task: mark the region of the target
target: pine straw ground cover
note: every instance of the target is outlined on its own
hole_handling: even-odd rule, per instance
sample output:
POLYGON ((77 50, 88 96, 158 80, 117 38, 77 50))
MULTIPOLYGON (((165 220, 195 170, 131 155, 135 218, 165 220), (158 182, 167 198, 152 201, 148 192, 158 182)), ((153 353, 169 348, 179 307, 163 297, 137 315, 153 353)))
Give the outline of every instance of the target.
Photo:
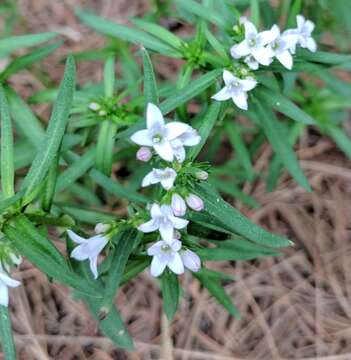
MULTIPOLYGON (((253 220, 274 232, 286 235, 297 243, 294 248, 284 251, 283 256, 251 262, 235 262, 221 265, 221 269, 235 278, 235 282, 227 286, 227 292, 234 297, 241 314, 241 320, 234 320, 202 290, 196 282, 184 277, 182 285, 187 294, 175 319, 169 328, 165 319, 159 320, 162 308, 158 285, 146 270, 135 282, 123 288, 118 299, 118 306, 136 342, 136 352, 131 354, 115 350, 108 339, 100 336, 94 322, 82 304, 71 300, 69 291, 58 284, 50 285, 45 276, 25 261, 15 275, 25 285, 13 290, 11 309, 16 341, 20 359, 188 359, 311 359, 346 360, 351 358, 351 281, 349 272, 351 259, 350 227, 351 211, 351 165, 329 140, 310 130, 302 138, 297 147, 297 154, 314 190, 311 195, 303 191, 287 175, 283 175, 276 190, 270 193, 266 192, 264 183, 247 184, 244 190, 262 205, 259 209, 250 210, 239 203, 233 204, 253 220)), ((68 0, 57 2, 42 0, 23 0, 18 3, 23 25, 29 32, 46 31, 59 31, 68 37, 69 50, 79 51, 97 44, 102 38, 91 34, 84 26, 77 24, 71 8, 77 5, 95 7, 100 14, 121 22, 128 15, 139 15, 148 5, 143 1, 86 1, 68 0)), ((21 72, 11 80, 23 96, 43 87, 41 80, 34 72, 21 72)), ((62 54, 55 54, 44 65, 54 80, 59 79, 62 73, 60 62, 62 54)), ((255 170, 259 172, 267 167, 272 152, 269 146, 264 145, 255 161, 255 170)), ((86 62, 79 67, 79 78, 97 79, 101 77, 94 64, 86 62)), ((159 76, 171 77, 177 64, 164 62, 158 65, 159 76)), ((35 109, 40 115, 48 111, 44 105, 35 109)), ((224 138, 223 155, 226 150, 224 138)))

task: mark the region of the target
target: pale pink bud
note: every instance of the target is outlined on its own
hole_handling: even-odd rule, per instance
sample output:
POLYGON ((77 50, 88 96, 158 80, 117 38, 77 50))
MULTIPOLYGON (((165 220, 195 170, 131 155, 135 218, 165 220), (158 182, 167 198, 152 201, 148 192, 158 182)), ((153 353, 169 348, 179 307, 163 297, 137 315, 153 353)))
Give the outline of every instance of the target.
POLYGON ((95 111, 101 110, 100 109, 100 105, 98 103, 94 102, 93 102, 89 104, 89 109, 95 111))
POLYGON ((104 233, 108 231, 109 230, 111 226, 109 224, 99 223, 97 225, 96 223, 95 229, 95 233, 98 234, 104 233))
POLYGON ((206 171, 200 170, 198 171, 197 171, 195 175, 197 179, 202 180, 207 180, 208 178, 208 173, 206 171))
POLYGON ((182 250, 180 253, 184 266, 190 270, 194 272, 198 272, 200 270, 201 266, 201 261, 198 255, 197 254, 190 250, 182 250))
POLYGON ((190 208, 196 211, 200 211, 203 210, 204 206, 203 200, 198 196, 194 194, 190 194, 186 199, 186 202, 190 208))
POLYGON ((172 197, 171 201, 171 205, 173 212, 175 216, 184 216, 184 215, 186 212, 186 206, 185 202, 181 196, 177 194, 173 194, 172 197))
POLYGON ((146 162, 147 162, 151 159, 152 155, 152 154, 151 150, 147 147, 141 147, 138 151, 136 155, 136 158, 141 161, 146 162))

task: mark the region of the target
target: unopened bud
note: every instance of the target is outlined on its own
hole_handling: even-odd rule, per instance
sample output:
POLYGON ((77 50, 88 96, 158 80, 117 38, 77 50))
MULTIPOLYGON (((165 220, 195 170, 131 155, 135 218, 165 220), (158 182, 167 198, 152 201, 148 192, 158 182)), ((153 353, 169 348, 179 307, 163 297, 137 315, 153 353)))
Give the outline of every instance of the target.
POLYGON ((194 252, 190 250, 182 250, 180 253, 184 266, 190 270, 194 272, 198 272, 200 270, 201 266, 201 261, 198 255, 194 252))
POLYGON ((172 195, 171 204, 172 209, 175 216, 183 216, 186 212, 186 204, 183 198, 179 195, 175 193, 175 194, 172 195))
POLYGON ((142 147, 137 151, 136 158, 139 160, 144 162, 148 162, 151 158, 152 157, 152 153, 150 149, 147 147, 142 147))
POLYGON ((204 204, 202 199, 198 196, 194 194, 190 194, 186 199, 186 203, 187 203, 189 207, 195 211, 202 211, 204 207, 204 204))
POLYGON ((200 170, 196 172, 195 175, 197 179, 202 180, 207 180, 208 178, 208 173, 206 171, 200 170))
POLYGON ((104 116, 108 113, 104 110, 100 110, 98 114, 101 116, 104 116))
POLYGON ((111 226, 109 224, 99 223, 97 225, 96 223, 95 229, 95 233, 97 234, 101 234, 107 232, 110 228, 111 226))
POLYGON ((94 111, 98 111, 100 109, 100 105, 99 104, 95 102, 91 102, 89 105, 89 109, 94 111))

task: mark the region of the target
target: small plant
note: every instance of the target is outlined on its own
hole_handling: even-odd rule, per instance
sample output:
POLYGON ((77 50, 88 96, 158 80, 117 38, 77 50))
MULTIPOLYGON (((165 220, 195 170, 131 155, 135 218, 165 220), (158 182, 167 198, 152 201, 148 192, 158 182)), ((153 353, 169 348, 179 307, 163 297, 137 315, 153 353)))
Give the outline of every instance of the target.
MULTIPOLYGON (((274 189, 282 170, 286 169, 304 190, 312 190, 293 150, 293 145, 307 126, 313 126, 332 138, 346 155, 351 157, 351 143, 342 128, 342 116, 334 119, 333 114, 348 107, 346 98, 351 89, 328 69, 334 67, 349 69, 351 56, 330 52, 318 51, 313 22, 298 13, 303 10, 300 1, 294 1, 285 16, 287 26, 277 27, 279 17, 266 2, 244 1, 237 7, 230 2, 178 0, 173 3, 176 18, 194 25, 194 37, 181 38, 152 21, 167 8, 168 3, 141 19, 129 19, 136 27, 127 27, 78 9, 76 14, 85 24, 108 37, 107 46, 94 52, 68 55, 60 88, 48 88, 32 95, 28 100, 29 104, 52 102, 53 108, 47 125, 36 116, 29 105, 12 89, 9 80, 14 73, 33 66, 61 46, 61 41, 40 47, 12 60, 0 74, 1 158, 0 239, 0 331, 2 346, 6 359, 14 359, 15 355, 8 310, 8 289, 19 286, 20 282, 11 277, 11 267, 19 265, 23 256, 51 279, 72 288, 75 299, 83 301, 99 325, 101 331, 119 347, 133 350, 133 342, 115 304, 118 289, 147 268, 160 283, 165 313, 171 321, 177 310, 181 294, 182 274, 188 270, 230 314, 239 318, 239 312, 223 287, 228 275, 207 268, 207 261, 239 261, 279 255, 282 248, 292 245, 291 240, 271 233, 252 222, 222 198, 222 194, 237 198, 252 207, 260 205, 241 191, 243 183, 265 176, 268 189, 274 189), (94 56, 104 59, 103 80, 98 83, 87 83, 76 89, 75 63, 94 56), (181 59, 183 65, 175 82, 158 80, 150 55, 163 56, 181 59), (275 153, 267 174, 256 174, 251 162, 266 137, 275 153), (237 155, 228 161, 214 161, 224 133, 237 155), (66 244, 66 252, 58 251, 49 228, 66 244), (321 78, 327 86, 323 91, 309 78, 321 78), (122 65, 122 77, 116 77, 116 60, 122 65), (238 121, 240 116, 251 120, 251 128, 238 121), (248 9, 252 10, 250 20, 241 15, 248 9), (195 102, 198 110, 190 111, 188 104, 195 102), (125 170, 123 175, 116 170, 116 163, 125 170), (111 209, 116 207, 122 210, 120 217, 111 209), (338 97, 331 106, 329 94, 338 97), (127 42, 138 44, 133 52, 127 42), (136 60, 141 58, 142 71, 136 60), (320 98, 329 99, 321 105, 320 98)), ((55 38, 56 34, 44 33, 0 39, 0 54, 8 56, 15 50, 39 45, 55 38)))

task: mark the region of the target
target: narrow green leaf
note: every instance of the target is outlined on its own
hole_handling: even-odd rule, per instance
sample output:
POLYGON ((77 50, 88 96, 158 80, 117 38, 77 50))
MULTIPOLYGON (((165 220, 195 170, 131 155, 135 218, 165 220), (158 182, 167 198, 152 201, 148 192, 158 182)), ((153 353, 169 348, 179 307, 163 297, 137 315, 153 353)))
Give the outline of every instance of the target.
POLYGON ((0 53, 4 54, 8 54, 19 49, 34 46, 44 42, 48 41, 57 36, 57 34, 52 32, 45 33, 32 34, 24 35, 7 37, 9 38, 0 39, 0 53))
POLYGON ((118 128, 117 124, 109 120, 104 120, 99 128, 99 132, 97 141, 96 152, 96 168, 100 171, 109 176, 110 176, 112 170, 113 160, 114 147, 115 143, 115 136, 118 128))
POLYGON ((13 135, 12 125, 11 121, 8 103, 3 89, 0 84, 0 114, 1 128, 1 146, 0 148, 1 152, 0 156, 1 168, 1 182, 2 190, 3 194, 6 198, 14 195, 14 158, 13 135))
POLYGON ((148 199, 144 196, 134 191, 122 186, 116 181, 109 178, 102 173, 95 169, 92 169, 89 174, 94 181, 100 185, 107 191, 121 198, 125 198, 133 202, 147 203, 148 199))
POLYGON ((0 305, 0 338, 3 355, 5 360, 16 360, 16 351, 13 336, 10 316, 8 308, 4 306, 0 305))
POLYGON ((351 60, 351 55, 349 54, 342 54, 327 52, 319 51, 314 53, 309 51, 305 49, 300 48, 297 54, 298 57, 300 57, 305 60, 312 62, 330 65, 340 65, 346 62, 350 62, 351 60))
POLYGON ((146 49, 142 47, 141 51, 143 63, 144 75, 144 90, 145 104, 149 103, 158 104, 158 94, 156 80, 154 71, 152 63, 149 55, 146 49))
POLYGON ((11 88, 6 88, 6 94, 9 102, 11 114, 16 126, 21 132, 35 148, 39 148, 45 136, 45 132, 41 124, 34 114, 30 108, 11 88))
POLYGON ((258 116, 259 114, 260 123, 271 145, 278 156, 279 156, 289 172, 292 176, 298 183, 300 185, 308 191, 312 191, 312 190, 308 181, 300 167, 293 150, 291 146, 285 141, 286 135, 276 117, 269 107, 257 101, 255 101, 258 116))
POLYGON ((110 55, 106 60, 104 67, 104 86, 105 96, 108 97, 112 97, 114 92, 115 76, 115 59, 113 55, 110 55))
POLYGON ((173 48, 163 42, 159 40, 153 36, 136 29, 130 28, 113 22, 105 18, 97 16, 91 13, 86 12, 76 8, 76 14, 79 18, 81 20, 96 31, 105 35, 113 37, 117 37, 123 40, 137 44, 141 44, 147 48, 155 51, 161 54, 174 57, 181 57, 181 54, 173 48))
POLYGON ((163 41, 174 48, 178 50, 181 50, 183 43, 181 39, 165 28, 154 23, 149 22, 141 19, 139 18, 130 18, 130 21, 141 29, 146 31, 156 37, 163 41))
POLYGON ((260 15, 259 0, 250 0, 251 19, 251 20, 257 27, 260 25, 260 23, 259 25, 260 15))
POLYGON ((63 41, 59 41, 46 47, 41 48, 34 51, 27 55, 22 56, 15 59, 8 65, 0 75, 0 81, 4 81, 8 79, 12 75, 18 72, 23 69, 27 68, 39 62, 60 47, 63 43, 63 41))
POLYGON ((226 293, 223 287, 218 279, 211 277, 204 276, 201 272, 193 273, 193 274, 209 292, 229 313, 238 319, 240 319, 240 314, 238 310, 232 302, 230 297, 226 293))
POLYGON ((172 320, 177 310, 179 301, 179 296, 180 292, 178 278, 175 274, 167 270, 163 274, 161 278, 161 287, 163 302, 163 308, 166 315, 170 322, 172 320))
MULTIPOLYGON (((256 243, 271 247, 277 248, 292 245, 293 243, 284 237, 273 234, 257 225, 252 222, 238 211, 223 200, 209 183, 197 185, 192 191, 203 199, 204 203, 204 208, 203 215, 207 215, 206 220, 205 219, 202 225, 211 224, 235 234, 238 234, 256 243)), ((190 213, 189 219, 198 222, 195 213, 190 213)))
POLYGON ((217 69, 209 72, 192 81, 189 85, 181 89, 176 91, 164 101, 160 105, 161 111, 165 114, 170 112, 200 94, 206 89, 213 84, 218 76, 222 73, 222 69, 217 69))
POLYGON ((45 177, 60 146, 65 130, 72 101, 75 84, 75 66, 73 58, 70 56, 67 60, 64 76, 60 88, 58 96, 53 109, 45 137, 41 145, 29 171, 23 182, 22 187, 26 189, 23 201, 23 205, 29 203, 35 196, 39 186, 45 177))
POLYGON ((59 154, 57 153, 48 171, 48 175, 46 180, 42 194, 41 201, 42 207, 44 211, 49 212, 50 212, 51 207, 55 193, 58 174, 59 156, 59 154))
POLYGON ((189 149, 188 154, 189 159, 194 160, 198 155, 205 144, 207 140, 210 135, 212 130, 215 125, 221 110, 221 102, 212 102, 207 111, 203 119, 202 119, 200 127, 197 129, 200 136, 201 136, 201 140, 199 144, 189 149))
POLYGON ((343 130, 336 126, 331 125, 326 128, 327 135, 328 134, 334 141, 345 154, 347 157, 351 159, 351 140, 350 138, 343 130))
POLYGON ((100 309, 100 313, 107 314, 109 313, 113 305, 114 299, 122 279, 123 274, 128 260, 131 253, 135 245, 140 239, 141 234, 136 229, 132 228, 128 228, 119 232, 112 240, 114 243, 118 243, 115 246, 111 266, 108 271, 108 275, 106 280, 102 303, 100 309))
POLYGON ((309 125, 316 125, 316 121, 309 115, 293 103, 293 102, 283 95, 267 88, 260 87, 255 90, 255 95, 257 95, 260 100, 268 105, 272 106, 274 109, 285 115, 293 120, 309 125))

